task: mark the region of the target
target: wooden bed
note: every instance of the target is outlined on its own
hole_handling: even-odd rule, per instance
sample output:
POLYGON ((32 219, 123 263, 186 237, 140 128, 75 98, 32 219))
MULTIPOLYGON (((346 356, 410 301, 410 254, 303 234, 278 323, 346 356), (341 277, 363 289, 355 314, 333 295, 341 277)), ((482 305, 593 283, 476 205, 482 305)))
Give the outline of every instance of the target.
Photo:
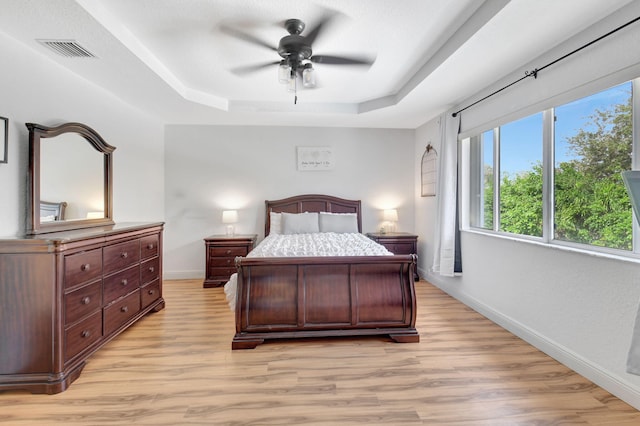
MULTIPOLYGON (((416 303, 414 283, 415 255, 395 255, 391 256, 285 257, 236 257, 237 272, 236 333, 232 342, 232 349, 251 349, 269 339, 282 339, 312 337, 386 335, 396 342, 419 342, 419 335, 415 327, 416 315, 416 303)), ((349 200, 323 195, 302 195, 279 200, 266 202, 265 237, 270 233, 270 212, 286 212, 291 213, 312 212, 357 213, 358 228, 361 233, 361 204, 359 200, 349 200)))

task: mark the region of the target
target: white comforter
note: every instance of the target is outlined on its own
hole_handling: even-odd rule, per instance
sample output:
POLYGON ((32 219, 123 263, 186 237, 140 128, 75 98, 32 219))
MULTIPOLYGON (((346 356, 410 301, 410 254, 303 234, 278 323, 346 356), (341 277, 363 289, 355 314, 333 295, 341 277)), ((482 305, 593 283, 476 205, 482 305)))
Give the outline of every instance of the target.
MULTIPOLYGON (((373 241, 364 235, 357 233, 329 233, 292 234, 288 235, 269 235, 254 249, 246 257, 299 257, 322 256, 368 256, 393 255, 385 247, 373 241)), ((237 274, 234 273, 224 287, 226 298, 232 311, 235 311, 237 280, 237 274)))

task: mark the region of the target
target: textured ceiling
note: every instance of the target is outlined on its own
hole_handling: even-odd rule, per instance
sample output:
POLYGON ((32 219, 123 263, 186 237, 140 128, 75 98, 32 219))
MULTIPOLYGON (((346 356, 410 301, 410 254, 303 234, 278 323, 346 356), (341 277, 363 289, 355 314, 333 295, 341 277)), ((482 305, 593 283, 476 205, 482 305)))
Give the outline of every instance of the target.
POLYGON ((168 123, 294 125, 414 128, 509 73, 521 69, 527 62, 630 2, 626 0, 313 0, 3 0, 0 30, 79 75, 107 89, 130 104, 152 113, 168 123), (298 90, 298 102, 295 106, 293 94, 277 81, 277 65, 241 77, 229 71, 235 67, 279 60, 275 51, 240 40, 221 31, 221 26, 235 27, 275 47, 286 33, 281 23, 288 18, 300 18, 310 27, 327 11, 336 16, 313 43, 314 54, 375 56, 372 67, 316 64, 318 88, 298 90), (98 57, 88 59, 61 57, 37 43, 39 39, 74 40, 98 57))

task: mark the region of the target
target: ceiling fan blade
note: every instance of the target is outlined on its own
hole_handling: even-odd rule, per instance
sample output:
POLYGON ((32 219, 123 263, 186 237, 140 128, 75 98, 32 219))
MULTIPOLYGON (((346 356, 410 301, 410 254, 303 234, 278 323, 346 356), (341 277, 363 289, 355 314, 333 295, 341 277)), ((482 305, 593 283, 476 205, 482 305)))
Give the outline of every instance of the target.
POLYGON ((264 47, 270 50, 277 52, 277 47, 273 46, 270 44, 250 34, 244 32, 237 29, 223 25, 219 27, 221 31, 226 34, 241 40, 246 41, 259 46, 264 47))
POLYGON ((309 44, 312 45, 317 38, 320 33, 325 29, 327 25, 336 15, 336 13, 331 11, 330 13, 329 11, 324 13, 319 22, 316 23, 314 27, 309 29, 305 34, 303 34, 309 44))
POLYGON ((233 68, 229 71, 237 75, 244 75, 264 69, 274 65, 280 64, 280 61, 270 62, 266 63, 243 66, 233 68))
POLYGON ((371 65, 375 62, 375 58, 365 57, 344 57, 328 55, 313 55, 310 59, 312 62, 322 64, 345 65, 371 65))

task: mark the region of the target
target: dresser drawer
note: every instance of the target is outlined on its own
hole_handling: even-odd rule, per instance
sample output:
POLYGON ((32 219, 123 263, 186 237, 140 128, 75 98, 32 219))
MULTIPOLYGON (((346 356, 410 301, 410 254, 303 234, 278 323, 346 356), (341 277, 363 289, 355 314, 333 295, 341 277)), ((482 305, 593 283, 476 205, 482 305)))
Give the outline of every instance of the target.
POLYGON ((231 257, 233 258, 237 256, 246 256, 249 251, 247 247, 211 247, 209 250, 209 257, 231 257))
POLYGON ((133 240, 109 246, 104 248, 104 273, 109 274, 126 268, 140 261, 140 240, 133 240))
POLYGON ((123 325, 140 311, 140 291, 139 287, 136 291, 117 301, 108 306, 103 309, 104 315, 104 332, 105 336, 109 335, 123 325))
POLYGON ((69 325, 74 323, 93 311, 94 311, 102 306, 101 289, 102 288, 100 279, 92 284, 87 285, 71 292, 64 296, 65 302, 65 324, 69 325))
POLYGON ((64 264, 65 288, 69 288, 80 284, 94 280, 102 275, 102 249, 95 249, 70 255, 64 257, 64 264))
POLYGON ((138 265, 136 265, 125 270, 104 278, 104 288, 103 292, 104 296, 104 304, 107 305, 116 299, 129 293, 139 287, 140 283, 140 271, 138 265))
POLYGON ((140 267, 141 281, 141 285, 148 283, 160 277, 160 265, 159 258, 155 258, 141 263, 140 267))
POLYGON ((147 259, 158 255, 159 251, 159 234, 143 237, 140 240, 141 259, 147 259))
POLYGON ((141 288, 141 308, 143 309, 159 298, 161 294, 160 279, 148 284, 141 288))
POLYGON ((65 359, 69 360, 102 338, 102 314, 100 310, 89 317, 77 324, 68 328, 65 332, 65 359))

